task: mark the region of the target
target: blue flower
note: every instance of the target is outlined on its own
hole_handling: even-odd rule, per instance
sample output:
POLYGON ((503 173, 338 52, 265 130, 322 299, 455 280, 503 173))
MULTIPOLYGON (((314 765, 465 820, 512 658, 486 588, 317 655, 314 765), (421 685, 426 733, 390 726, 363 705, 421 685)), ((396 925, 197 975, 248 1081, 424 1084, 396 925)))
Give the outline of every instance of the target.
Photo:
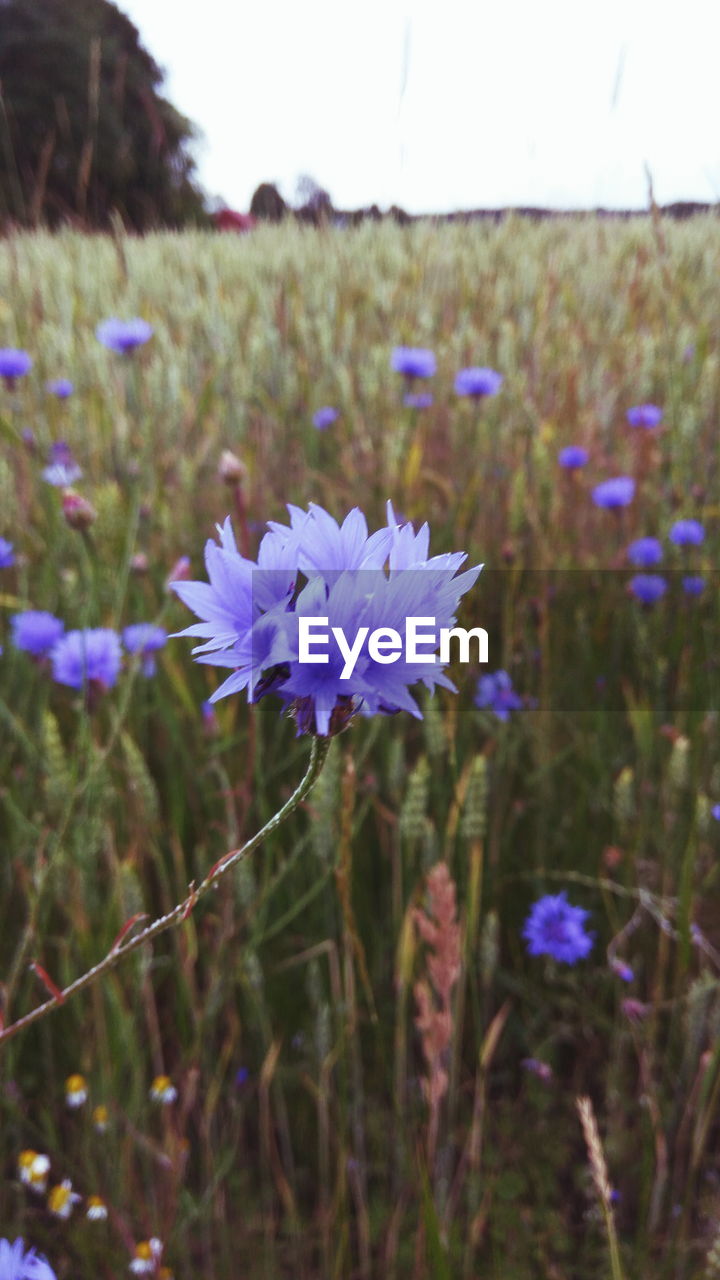
POLYGON ((151 623, 140 623, 126 626, 122 633, 122 639, 127 652, 131 654, 140 654, 142 658, 141 668, 143 676, 150 677, 156 673, 155 653, 164 646, 167 640, 167 633, 161 628, 151 623))
POLYGON ((26 1253, 23 1239, 19 1237, 11 1244, 7 1239, 0 1239, 0 1280, 56 1280, 56 1275, 43 1255, 37 1254, 34 1248, 29 1248, 26 1253))
POLYGON ((701 523, 693 519, 681 519, 673 524, 669 533, 669 540, 678 546, 691 545, 700 545, 704 540, 705 533, 701 523))
POLYGON ((497 672, 481 676, 478 682, 477 690, 474 701, 478 708, 492 710, 499 720, 507 722, 511 711, 522 709, 524 704, 522 699, 513 688, 511 678, 505 670, 498 670, 497 672))
POLYGON ((631 543, 627 549, 627 556, 631 563, 640 568, 651 568, 661 563, 663 558, 663 548, 659 540, 653 537, 643 537, 631 543))
POLYGON ((43 479, 48 483, 56 487, 65 488, 69 487, 82 477, 83 473, 75 459, 69 446, 63 441, 57 441, 51 447, 49 457, 49 465, 44 468, 41 474, 43 479))
POLYGON ((100 628, 69 631, 57 642, 51 653, 53 676, 56 682, 80 690, 93 683, 104 690, 111 688, 116 682, 120 671, 122 654, 120 639, 116 632, 109 629, 100 628))
POLYGON ((73 393, 74 389, 74 385, 70 380, 63 378, 60 378, 49 381, 45 384, 47 392, 54 395, 59 399, 65 399, 70 397, 73 393))
POLYGON ((433 403, 433 395, 429 392, 406 392, 403 398, 403 404, 407 407, 420 410, 431 407, 433 403))
POLYGON ((96 338, 106 347, 120 354, 128 353, 147 342, 152 336, 154 331, 152 326, 146 321, 138 317, 125 321, 112 316, 98 325, 95 331, 96 338))
POLYGON ((589 459, 589 454, 587 450, 581 446, 571 445, 560 450, 558 457, 559 464, 565 468, 570 470, 584 467, 587 463, 589 459))
POLYGON ((651 605, 656 603, 665 593, 667 589, 667 582, 662 576, 650 574, 637 574, 630 580, 629 587, 632 594, 644 605, 651 605))
POLYGON ((17 379, 26 375, 32 367, 33 361, 29 354, 23 350, 3 347, 0 351, 0 375, 4 380, 9 389, 13 388, 17 379))
POLYGON ((29 653, 36 658, 45 658, 63 634, 65 629, 62 621, 49 612, 29 610, 14 615, 10 618, 13 645, 18 649, 29 653))
POLYGON ((658 406, 650 403, 646 403, 628 409, 626 414, 628 423, 632 427, 641 427, 647 429, 653 429, 658 426, 662 419, 663 415, 663 410, 658 406))
POLYGON ((494 395, 498 392, 503 382, 503 375, 491 368, 477 367, 471 367, 460 370, 457 374, 455 380, 455 390, 458 395, 479 398, 494 395))
POLYGON ((628 505, 633 499, 635 491, 635 482, 631 477, 621 476, 606 480, 595 487, 592 492, 593 502, 598 506, 610 509, 615 509, 628 505))
POLYGON ((431 350, 420 348, 414 348, 401 346, 393 349, 391 356, 391 370, 401 373, 408 379, 432 377, 436 371, 436 357, 431 350))
POLYGON ((613 971, 622 981, 629 982, 634 981, 634 971, 630 966, 619 958, 613 957, 610 962, 610 966, 613 971))
POLYGON ((720 804, 717 804, 712 807, 711 812, 712 817, 716 820, 720 821, 720 804))
POLYGON ((317 410, 313 416, 313 424, 316 429, 321 431, 325 430, 335 422, 339 416, 339 411, 331 406, 324 406, 317 410))
POLYGON ((356 507, 340 525, 321 507, 312 503, 308 512, 289 506, 290 527, 272 521, 259 547, 257 564, 239 555, 228 519, 219 531, 220 545, 208 542, 205 554, 209 583, 175 583, 172 588, 202 620, 178 634, 198 636, 206 641, 194 650, 198 661, 231 668, 233 672, 212 696, 211 702, 247 687, 250 702, 273 690, 291 704, 300 730, 326 735, 334 733, 355 714, 390 714, 402 709, 421 715, 408 687, 421 681, 431 692, 437 684, 455 690, 431 651, 417 661, 408 660, 400 653, 383 661, 373 649, 369 638, 382 627, 401 634, 409 617, 433 617, 436 629, 453 626, 460 596, 475 583, 481 567, 455 574, 466 557, 463 553, 427 558, 429 535, 427 524, 416 534, 412 526, 400 526, 389 503, 387 526, 370 535, 364 515, 356 507), (300 619, 324 619, 325 653, 317 663, 300 655, 300 619), (348 643, 358 642, 349 667, 333 628, 341 628, 348 643))
POLYGON ((594 936, 585 932, 584 923, 590 913, 586 910, 567 903, 567 892, 563 891, 557 895, 545 895, 534 903, 523 929, 523 936, 528 944, 529 955, 549 954, 557 961, 572 964, 588 955, 593 946, 594 936))
POLYGON ((695 576, 691 575, 682 578, 682 589, 687 595, 694 596, 699 596, 705 590, 705 580, 700 576, 695 576))
POLYGON ((15 562, 14 544, 4 538, 0 538, 0 569, 12 567, 15 562))

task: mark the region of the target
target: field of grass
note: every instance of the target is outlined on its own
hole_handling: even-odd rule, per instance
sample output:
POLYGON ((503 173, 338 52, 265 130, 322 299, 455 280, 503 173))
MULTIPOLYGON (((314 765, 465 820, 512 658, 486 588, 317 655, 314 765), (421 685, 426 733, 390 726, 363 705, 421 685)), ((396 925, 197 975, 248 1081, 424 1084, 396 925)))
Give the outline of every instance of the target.
POLYGON ((224 673, 193 662, 188 639, 169 639, 150 678, 129 660, 115 686, 91 704, 12 643, 13 614, 48 609, 72 629, 154 621, 172 633, 196 620, 165 585, 180 556, 204 579, 203 545, 229 513, 254 554, 266 520, 286 520, 285 504, 321 503, 338 519, 359 504, 373 530, 384 524, 387 498, 406 519, 431 525, 431 553, 462 550, 486 566, 473 592, 473 614, 490 632, 490 670, 506 669, 525 704, 505 721, 473 704, 480 668, 456 666, 457 692, 420 698, 424 714, 360 718, 334 740, 315 788, 287 821, 172 928, 44 1018, 0 1042, 0 1235, 36 1245, 63 1280, 125 1276, 139 1243, 157 1237, 165 1252, 145 1273, 185 1280, 405 1280, 620 1280, 699 1280, 720 1274, 720 807, 720 633, 716 565, 720 534, 720 222, 705 216, 686 223, 577 221, 461 227, 263 228, 249 237, 163 234, 142 239, 32 235, 0 241, 0 346, 28 350, 34 368, 0 393, 0 536, 13 543, 16 563, 0 570, 0 998, 6 1027, 105 957, 127 920, 169 912, 227 851, 247 840, 287 799, 307 768, 309 744, 271 696, 249 709, 243 694, 202 709, 224 673), (522 931, 533 901, 561 891, 590 914, 591 954, 572 965, 529 954, 522 931), (438 863, 456 887, 459 934, 452 934, 452 890, 445 881, 445 942, 456 938, 462 965, 448 997, 449 1043, 435 1060, 427 1054, 442 998, 430 989, 432 955, 417 920, 443 897, 438 863), (431 348, 437 355, 432 408, 408 409, 389 358, 396 345, 431 348), (627 544, 649 534, 663 541, 666 595, 646 607, 628 592, 627 544), (41 478, 52 445, 64 440, 84 473, 74 486, 98 515, 85 530, 66 523, 61 490, 41 478), (50 1157, 49 1189, 68 1179, 81 1199, 65 1219, 19 1173, 21 1151, 50 1157), (155 335, 131 356, 115 355, 95 339, 96 324, 109 316, 146 318, 155 335), (477 404, 454 394, 456 371, 476 364, 503 373, 501 392, 477 404), (636 479, 634 501, 618 513, 593 504, 592 487, 620 474, 636 479), (674 546, 667 533, 679 518, 703 523, 702 545, 674 546), (626 410, 649 401, 664 408, 660 427, 630 428, 626 410), (217 469, 226 448, 244 463, 241 485, 224 484, 217 469), (569 443, 588 449, 588 466, 568 473, 556 458, 569 443), (69 1108, 64 1083, 75 1072, 87 1079, 88 1101, 69 1108), (149 1095, 157 1076, 168 1075, 178 1096, 164 1106, 149 1095), (328 404, 340 414, 326 432, 314 429, 312 413, 328 404), (75 383, 66 401, 44 390, 58 376, 75 383), (604 1157, 577 1100, 590 1097, 604 1157), (87 1220, 90 1195, 107 1203, 107 1219, 87 1220), (682 590, 688 573, 706 580, 699 597, 682 590), (423 998, 431 1008, 424 1032, 416 1023, 423 998))

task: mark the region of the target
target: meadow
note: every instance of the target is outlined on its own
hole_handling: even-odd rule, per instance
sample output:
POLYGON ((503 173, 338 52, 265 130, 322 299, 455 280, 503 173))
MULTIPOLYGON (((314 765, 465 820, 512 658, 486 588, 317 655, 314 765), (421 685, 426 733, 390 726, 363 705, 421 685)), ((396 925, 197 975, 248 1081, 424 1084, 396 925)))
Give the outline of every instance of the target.
POLYGON ((50 611, 69 630, 153 623, 173 634, 197 620, 167 585, 172 578, 206 579, 203 546, 229 514, 241 547, 255 554, 267 520, 288 522, 285 504, 321 503, 338 521, 359 505, 372 531, 386 524, 386 501, 417 529, 429 522, 431 555, 461 550, 484 568, 472 593, 472 614, 490 633, 490 672, 507 671, 517 698, 476 704, 480 667, 454 667, 457 694, 418 695, 423 714, 358 716, 331 744, 315 787, 288 819, 169 929, 37 1022, 0 1041, 0 1235, 36 1246, 62 1280, 141 1274, 202 1280, 445 1280, 704 1280, 720 1274, 720 816, 718 595, 720 366, 720 223, 711 215, 676 224, 656 216, 631 221, 565 220, 462 226, 263 227, 250 235, 15 235, 0 241, 0 347, 27 350, 33 368, 0 386, 0 537, 9 545, 0 579, 0 1005, 6 1027, 83 974, 124 937, 181 903, 225 853, 251 837, 289 797, 307 769, 309 744, 275 698, 208 700, 226 673, 193 661, 189 639, 167 639, 150 674, 126 651, 117 681, 91 698, 54 677, 50 661, 18 646, 12 618, 28 610, 50 611), (561 893, 583 912, 592 948, 571 963, 531 952, 524 930, 534 902, 561 893), (662 545, 663 594, 634 587, 628 544, 652 536, 662 545), (144 318, 153 335, 125 356, 98 342, 95 328, 110 316, 144 318), (432 350, 438 371, 411 384, 390 366, 396 346, 432 350), (474 398, 455 393, 457 370, 475 365, 503 374, 497 393, 474 398), (592 498, 596 485, 622 475, 635 481, 631 502, 610 509, 592 498), (660 422, 632 427, 627 410, 650 403, 663 409, 660 422), (59 463, 82 471, 68 487, 42 472, 59 463), (585 465, 562 466, 558 453, 572 444, 587 452, 585 465), (698 522, 704 538, 669 537, 678 520, 698 522), (406 390, 432 392, 425 409, 404 404, 406 390), (322 406, 338 411, 325 430, 312 423, 322 406), (56 378, 72 380, 71 395, 45 389, 56 378))

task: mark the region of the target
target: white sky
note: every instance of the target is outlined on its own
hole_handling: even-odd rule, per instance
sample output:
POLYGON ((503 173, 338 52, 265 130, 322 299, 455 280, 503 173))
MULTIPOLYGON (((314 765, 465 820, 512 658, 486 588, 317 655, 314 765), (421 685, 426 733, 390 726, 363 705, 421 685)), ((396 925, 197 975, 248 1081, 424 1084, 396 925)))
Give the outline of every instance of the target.
POLYGON ((274 181, 292 201, 298 174, 309 173, 330 192, 336 207, 398 204, 412 212, 533 204, 554 207, 644 207, 647 203, 647 164, 659 203, 682 199, 720 200, 720 4, 712 0, 383 0, 114 0, 139 28, 143 44, 167 73, 164 95, 203 130, 204 140, 196 149, 200 181, 208 193, 243 211, 260 181, 274 181))

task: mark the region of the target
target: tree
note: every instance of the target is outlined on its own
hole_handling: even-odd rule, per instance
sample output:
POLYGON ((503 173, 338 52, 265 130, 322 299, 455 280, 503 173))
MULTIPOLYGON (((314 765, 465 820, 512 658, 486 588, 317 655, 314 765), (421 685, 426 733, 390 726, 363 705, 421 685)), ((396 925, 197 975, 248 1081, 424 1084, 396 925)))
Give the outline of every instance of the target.
POLYGON ((195 127, 158 93, 164 74, 141 44, 136 27, 110 0, 0 0, 0 217, 32 226, 44 221, 53 226, 68 220, 93 229, 108 226, 114 212, 133 230, 207 220, 188 145, 196 135, 195 127))

